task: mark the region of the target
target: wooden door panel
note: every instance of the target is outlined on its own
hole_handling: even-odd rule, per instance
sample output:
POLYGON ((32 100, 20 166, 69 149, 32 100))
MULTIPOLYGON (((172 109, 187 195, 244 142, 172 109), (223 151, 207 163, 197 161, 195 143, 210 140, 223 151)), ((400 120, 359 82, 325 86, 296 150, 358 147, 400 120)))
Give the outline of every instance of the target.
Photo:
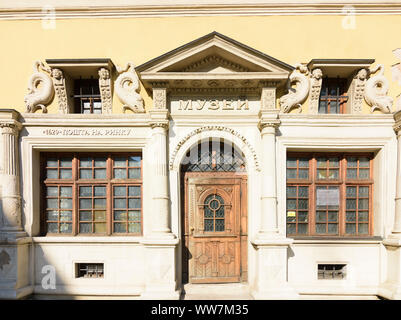
POLYGON ((241 200, 241 187, 245 186, 243 179, 234 176, 221 178, 201 176, 197 175, 186 180, 185 215, 185 230, 184 235, 188 250, 188 261, 189 283, 205 283, 238 282, 244 279, 241 274, 243 268, 246 276, 246 243, 247 235, 242 232, 246 226, 246 207, 241 200), (224 223, 220 221, 217 228, 217 220, 222 220, 220 207, 224 207, 224 223), (213 215, 214 222, 207 222, 213 215), (224 229, 220 228, 224 225, 224 229))

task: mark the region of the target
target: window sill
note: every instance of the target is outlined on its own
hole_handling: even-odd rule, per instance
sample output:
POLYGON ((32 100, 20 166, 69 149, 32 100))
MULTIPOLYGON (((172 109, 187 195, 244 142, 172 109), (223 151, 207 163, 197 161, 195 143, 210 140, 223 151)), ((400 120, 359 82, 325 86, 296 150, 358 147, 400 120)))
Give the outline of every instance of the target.
POLYGON ((288 236, 286 237, 294 239, 294 244, 310 243, 317 244, 379 244, 383 242, 383 238, 379 236, 363 237, 341 237, 307 236, 302 237, 298 236, 294 237, 288 236))
POLYGON ((133 243, 138 244, 142 241, 143 237, 135 236, 67 236, 45 236, 41 237, 32 237, 33 243, 92 243, 96 244, 107 243, 133 243))

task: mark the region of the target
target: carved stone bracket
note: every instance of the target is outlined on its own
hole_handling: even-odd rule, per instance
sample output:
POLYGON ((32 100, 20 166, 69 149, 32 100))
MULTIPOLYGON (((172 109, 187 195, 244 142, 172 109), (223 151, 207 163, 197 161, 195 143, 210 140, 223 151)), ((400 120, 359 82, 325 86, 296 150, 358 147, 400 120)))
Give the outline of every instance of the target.
POLYGON ((351 113, 354 114, 358 114, 362 113, 362 104, 365 91, 365 87, 366 81, 368 74, 368 70, 364 68, 360 69, 352 81, 351 85, 350 96, 351 113))
POLYGON ((68 106, 67 90, 66 89, 65 78, 62 70, 57 68, 53 68, 55 69, 52 69, 51 76, 53 80, 53 83, 56 94, 58 101, 58 109, 59 113, 63 114, 72 113, 68 106))
POLYGON ((378 71, 380 72, 376 75, 370 78, 366 82, 364 99, 371 108, 371 113, 377 109, 384 113, 392 113, 391 109, 393 102, 393 98, 387 95, 389 87, 388 80, 384 76, 384 68, 382 65, 378 65, 375 69, 369 70, 369 74, 372 74, 378 71))
POLYGON ((102 114, 111 114, 112 112, 112 100, 110 72, 111 71, 106 68, 103 67, 98 70, 99 78, 99 87, 101 96, 102 110, 102 114))
POLYGON ((313 114, 317 114, 318 112, 319 101, 320 93, 322 85, 322 80, 323 74, 321 69, 317 68, 313 70, 312 70, 311 74, 310 83, 310 93, 309 112, 307 113, 313 114))
POLYGON ((54 90, 52 81, 49 75, 51 71, 50 67, 45 67, 43 63, 39 61, 36 61, 33 66, 34 72, 30 78, 28 82, 28 93, 24 99, 27 113, 33 113, 41 108, 43 113, 47 113, 47 109, 46 106, 52 101, 54 94, 54 90), (41 69, 46 72, 41 72, 40 69, 41 69))
POLYGON ((306 66, 301 64, 296 64, 296 70, 291 74, 287 85, 288 93, 280 98, 279 102, 283 113, 288 113, 294 108, 298 108, 300 114, 302 111, 302 104, 306 99, 309 93, 309 80, 307 76, 309 72, 306 66), (297 88, 291 88, 295 84, 297 88))
POLYGON ((129 109, 135 113, 141 113, 145 112, 143 99, 139 93, 140 91, 140 86, 138 77, 135 72, 135 67, 133 63, 129 62, 124 68, 116 67, 117 71, 119 74, 115 82, 115 90, 117 95, 119 99, 123 104, 123 112, 129 109))

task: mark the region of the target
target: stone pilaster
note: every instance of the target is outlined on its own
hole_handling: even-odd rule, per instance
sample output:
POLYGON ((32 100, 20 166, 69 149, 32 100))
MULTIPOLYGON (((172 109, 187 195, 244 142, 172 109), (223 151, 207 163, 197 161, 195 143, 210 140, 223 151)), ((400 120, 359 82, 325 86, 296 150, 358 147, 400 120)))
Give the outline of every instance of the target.
POLYGON ((28 262, 30 247, 30 238, 27 238, 22 226, 22 220, 20 186, 19 181, 20 177, 19 162, 19 147, 18 138, 21 125, 18 121, 19 114, 16 110, 0 109, 0 126, 2 142, 0 150, 2 169, 0 176, 1 195, 0 202, 0 298, 11 299, 18 299, 23 297, 32 293, 32 286, 29 285, 29 271, 30 267, 28 262))
POLYGON ((287 278, 287 253, 289 245, 292 243, 292 239, 288 239, 280 233, 278 228, 276 162, 276 131, 280 124, 278 115, 279 111, 275 106, 275 93, 270 87, 262 91, 260 121, 259 126, 261 133, 261 165, 262 169, 261 178, 261 212, 260 227, 257 236, 251 241, 257 250, 257 260, 256 271, 258 275, 255 287, 252 293, 255 299, 297 299, 298 295, 294 289, 288 285, 287 278), (269 96, 270 103, 265 99, 269 96))
POLYGON ((19 159, 18 140, 19 132, 21 128, 21 124, 17 121, 18 113, 14 111, 5 110, 1 113, 0 124, 3 146, 2 157, 3 170, 1 174, 2 188, 2 194, 1 198, 2 206, 2 213, 0 231, 3 235, 6 233, 19 233, 23 231, 21 219, 21 200, 19 180, 19 159))
POLYGON ((399 111, 394 114, 395 123, 394 128, 397 138, 397 161, 396 184, 395 209, 393 229, 391 233, 383 242, 383 243, 387 250, 387 272, 386 281, 379 287, 379 294, 384 297, 390 299, 394 299, 401 300, 401 111, 399 111))

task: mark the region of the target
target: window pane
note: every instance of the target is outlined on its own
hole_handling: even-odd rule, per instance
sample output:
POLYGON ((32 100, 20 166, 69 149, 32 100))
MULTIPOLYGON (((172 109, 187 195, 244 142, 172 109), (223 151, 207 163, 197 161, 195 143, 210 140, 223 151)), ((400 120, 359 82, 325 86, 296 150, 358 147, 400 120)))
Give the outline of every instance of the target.
POLYGON ((369 187, 364 186, 360 186, 359 189, 359 196, 362 197, 368 197, 369 195, 369 187))
POLYGON ((208 207, 210 206, 205 206, 204 209, 204 217, 209 218, 213 218, 214 216, 214 212, 208 207))
POLYGON ((348 157, 347 160, 347 165, 348 167, 352 167, 356 168, 357 166, 357 159, 353 157, 348 157))
POLYGON ((92 199, 80 199, 79 201, 79 205, 80 209, 91 209, 92 207, 92 199))
POLYGON ((298 222, 307 222, 308 212, 298 212, 298 222))
POLYGON ((359 199, 358 204, 358 209, 361 210, 365 210, 369 209, 369 199, 359 199))
POLYGON ((96 167, 106 167, 106 158, 95 158, 94 165, 96 167))
MULTIPOLYGON (((72 197, 72 187, 66 187, 62 186, 61 188, 60 186, 60 196, 63 197, 72 197)), ((56 188, 57 190, 57 187, 56 188)))
POLYGON ((307 234, 307 226, 309 225, 305 224, 301 223, 303 224, 298 224, 298 234, 307 234))
POLYGON ((92 212, 90 211, 80 211, 79 220, 82 221, 92 221, 92 212))
POLYGON ((299 167, 302 168, 307 168, 309 165, 309 159, 299 159, 299 167))
POLYGON ((355 210, 356 208, 356 199, 347 199, 346 202, 346 209, 355 210))
POLYGON ((126 220, 127 218, 126 211, 115 210, 114 213, 114 220, 126 220))
POLYGON ((328 233, 331 234, 337 234, 338 232, 338 224, 334 224, 330 223, 329 225, 328 223, 328 233))
POLYGON ((46 166, 49 167, 58 167, 58 160, 55 158, 48 158, 46 162, 46 166))
POLYGON ((58 195, 58 187, 47 187, 46 190, 47 190, 46 195, 48 196, 57 197, 58 195))
POLYGON ((347 195, 347 197, 356 197, 356 187, 347 187, 346 191, 347 195))
POLYGON ((299 173, 299 179, 308 179, 308 175, 309 177, 308 172, 309 174, 308 170, 301 170, 300 168, 299 173))
POLYGON ((294 224, 287 224, 287 233, 290 234, 295 234, 296 232, 296 225, 294 224))
POLYGON ((370 173, 369 169, 359 169, 359 178, 362 179, 369 179, 370 177, 370 173))
POLYGON ((90 223, 80 223, 79 226, 79 232, 82 233, 91 233, 92 231, 92 224, 90 223))
POLYGON ((309 187, 299 187, 298 190, 298 196, 301 197, 309 197, 309 195, 308 191, 309 187))
POLYGON ((327 159, 325 158, 317 158, 317 166, 320 167, 326 167, 327 165, 327 159))
POLYGON ((95 179, 106 179, 106 169, 95 169, 95 179))
POLYGON ((295 211, 296 207, 296 200, 294 199, 287 199, 287 209, 294 209, 295 211))
POLYGON ((65 209, 72 209, 72 199, 61 199, 60 202, 60 208, 65 209))
POLYGON ((140 167, 141 163, 141 157, 139 156, 132 156, 128 157, 128 163, 129 167, 140 167))
POLYGON ((356 232, 356 225, 354 224, 346 223, 346 233, 351 234, 355 234, 356 232))
POLYGON ((58 177, 58 173, 57 169, 47 169, 46 172, 46 178, 49 179, 57 179, 58 177))
POLYGON ((127 162, 125 157, 114 157, 114 167, 125 167, 127 166, 127 162))
POLYGON ((92 158, 80 158, 80 167, 92 167, 92 158))
POLYGON ((326 233, 326 224, 316 224, 316 233, 321 233, 319 234, 326 233))
POLYGON ((97 196, 106 196, 106 187, 104 186, 95 186, 94 189, 94 195, 97 196))
POLYGON ((346 212, 346 221, 348 221, 352 222, 356 221, 356 212, 352 211, 348 211, 350 212, 346 212))
POLYGON ((128 187, 129 191, 129 196, 140 196, 141 194, 141 187, 139 186, 130 186, 128 187))
POLYGON ((48 209, 55 208, 57 209, 58 207, 58 199, 47 199, 47 207, 48 209))
POLYGON ((63 158, 61 159, 60 160, 60 167, 70 167, 71 169, 72 165, 72 158, 63 158))
POLYGON ((128 220, 133 221, 140 221, 141 217, 141 213, 142 212, 134 210, 136 211, 129 211, 128 214, 128 220))
POLYGON ((106 208, 106 199, 94 199, 94 208, 100 209, 102 208, 106 208))
POLYGON ((296 179, 296 171, 297 173, 296 169, 287 169, 287 179, 296 179))
POLYGON ((70 223, 61 223, 60 226, 60 233, 71 233, 72 231, 72 224, 70 223))
POLYGON ((213 220, 211 219, 205 219, 204 222, 204 231, 214 231, 214 227, 213 220))
POLYGON ((337 222, 338 220, 338 212, 330 211, 328 213, 328 221, 331 222, 337 222))
POLYGON ((308 209, 308 200, 306 199, 299 199, 298 202, 298 209, 308 209))
POLYGON ((106 211, 95 211, 94 214, 94 220, 97 221, 105 221, 106 219, 106 211))
POLYGON ((360 222, 362 221, 366 222, 364 221, 368 221, 369 215, 368 211, 361 211, 363 212, 358 212, 358 219, 360 222))
POLYGON ((136 199, 129 199, 129 208, 141 208, 141 200, 139 199, 134 198, 136 199))
POLYGON ((287 158, 287 167, 295 167, 296 169, 297 165, 297 159, 295 158, 287 158))
POLYGON ((360 159, 359 157, 359 166, 361 167, 365 167, 365 168, 370 166, 370 161, 369 159, 365 157, 361 157, 360 159))
POLYGON ((58 233, 58 223, 47 223, 47 232, 50 233, 58 233))
POLYGON ((92 169, 80 169, 80 178, 83 179, 92 179, 92 169))
POLYGON ((131 233, 140 233, 141 231, 141 227, 140 223, 136 222, 131 222, 128 224, 129 228, 128 232, 131 233))
POLYGON ((339 167, 339 162, 338 158, 329 158, 329 167, 339 167))
POLYGON ((124 186, 115 186, 114 189, 114 196, 126 196, 126 187, 124 186))
POLYGON ((47 211, 47 215, 46 216, 47 220, 54 221, 58 221, 58 211, 50 210, 51 211, 47 211))
POLYGON ((327 170, 325 169, 321 170, 318 170, 318 179, 327 179, 327 170))
POLYGON ((106 233, 106 223, 95 223, 94 226, 94 233, 106 233))
POLYGON ((224 219, 216 219, 215 224, 215 231, 224 231, 224 219))
POLYGON ((365 224, 360 224, 359 222, 358 227, 358 233, 361 234, 368 234, 368 224, 364 223, 365 224))
POLYGON ((79 189, 79 195, 81 196, 88 197, 92 196, 92 187, 88 186, 81 186, 79 189))
POLYGON ((114 199, 114 208, 126 208, 126 199, 114 199))
POLYGON ((287 186, 286 190, 287 196, 288 197, 296 197, 296 187, 294 186, 287 186))
POLYGON ((61 169, 60 172, 60 179, 72 179, 72 170, 70 169, 61 169))
POLYGON ((316 214, 316 221, 319 222, 326 222, 326 211, 317 211, 316 214))
POLYGON ((114 178, 119 179, 125 179, 127 178, 126 169, 114 169, 114 178))
POLYGON ((119 233, 126 233, 127 231, 126 223, 114 223, 114 232, 119 233))
POLYGON ((141 177, 141 172, 140 168, 132 168, 130 169, 129 170, 129 179, 140 179, 141 177))

